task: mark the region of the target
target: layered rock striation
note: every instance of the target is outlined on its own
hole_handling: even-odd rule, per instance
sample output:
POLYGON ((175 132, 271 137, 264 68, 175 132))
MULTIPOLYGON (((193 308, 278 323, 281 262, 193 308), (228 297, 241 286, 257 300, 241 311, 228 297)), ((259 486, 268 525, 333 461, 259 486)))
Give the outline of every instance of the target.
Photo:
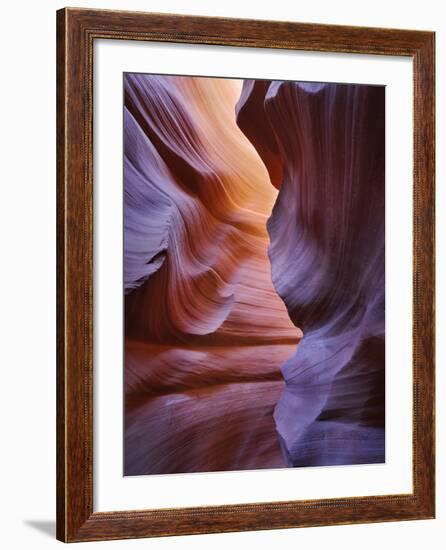
POLYGON ((269 249, 274 286, 286 305, 290 318, 305 334, 295 353, 281 366, 286 386, 273 414, 286 461, 291 466, 350 464, 383 462, 385 457, 384 433, 385 299, 385 262, 384 249, 385 207, 384 121, 385 105, 384 88, 377 86, 283 82, 245 81, 237 109, 238 124, 256 147, 267 167, 273 184, 280 190, 267 226, 271 241, 269 249), (260 109, 261 113, 254 118, 251 113, 260 109), (281 178, 274 180, 273 174, 281 174, 281 178))
POLYGON ((125 74, 124 83, 124 194, 125 370, 125 475, 129 475, 384 462, 384 369, 385 365, 384 264, 384 88, 374 86, 125 74))
POLYGON ((269 240, 266 224, 277 196, 264 165, 252 145, 236 125, 234 107, 240 94, 241 82, 232 80, 126 74, 124 83, 125 179, 124 245, 125 311, 125 382, 126 386, 125 445, 125 471, 128 475, 277 467, 285 465, 271 414, 284 385, 279 367, 292 353, 302 333, 292 322, 271 281, 271 267, 267 252, 269 240))

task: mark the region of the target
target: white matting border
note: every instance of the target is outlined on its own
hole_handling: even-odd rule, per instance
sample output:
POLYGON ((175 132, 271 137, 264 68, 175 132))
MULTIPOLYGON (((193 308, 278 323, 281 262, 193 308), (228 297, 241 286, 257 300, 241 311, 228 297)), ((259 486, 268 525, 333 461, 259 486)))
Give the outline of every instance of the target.
POLYGON ((405 493, 412 492, 412 136, 412 62, 410 58, 363 55, 319 53, 196 45, 167 44, 110 40, 95 40, 94 51, 94 385, 94 511, 158 508, 405 493), (122 72, 137 72, 311 81, 368 83, 386 85, 386 464, 366 465, 127 477, 123 477, 123 343, 122 218, 123 196, 122 165, 122 72))

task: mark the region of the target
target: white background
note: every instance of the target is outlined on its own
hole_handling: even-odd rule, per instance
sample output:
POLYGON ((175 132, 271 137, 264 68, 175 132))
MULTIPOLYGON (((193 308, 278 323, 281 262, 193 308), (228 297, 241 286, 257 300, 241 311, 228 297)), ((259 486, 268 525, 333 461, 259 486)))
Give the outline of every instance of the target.
MULTIPOLYGON (((1 121, 2 195, 0 216, 2 243, 2 395, 1 498, 1 541, 5 548, 48 548, 59 544, 54 539, 55 493, 55 46, 55 9, 63 6, 63 2, 22 2, 2 6, 2 54, 1 121)), ((293 20, 297 21, 427 29, 437 31, 437 96, 444 99, 437 104, 437 211, 438 281, 445 279, 446 223, 440 213, 446 210, 445 171, 446 126, 445 113, 446 19, 441 2, 426 0, 422 2, 377 0, 370 4, 344 0, 300 2, 275 0, 271 2, 228 0, 222 3, 208 0, 108 1, 85 2, 77 0, 79 6, 293 20)), ((437 356, 437 443, 438 497, 437 520, 429 521, 334 527, 98 543, 102 548, 145 547, 161 549, 198 548, 310 548, 375 549, 379 547, 442 548, 446 534, 446 443, 446 377, 443 371, 446 357, 445 339, 441 336, 446 324, 446 291, 439 284, 437 304, 438 345, 437 356)))

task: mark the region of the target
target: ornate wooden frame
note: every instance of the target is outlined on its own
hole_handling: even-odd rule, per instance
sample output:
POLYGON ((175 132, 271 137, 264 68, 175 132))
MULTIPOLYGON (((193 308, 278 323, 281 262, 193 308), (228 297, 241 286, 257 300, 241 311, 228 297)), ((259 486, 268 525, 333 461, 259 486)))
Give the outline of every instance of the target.
POLYGON ((57 11, 57 538, 66 542, 265 529, 381 521, 433 518, 435 505, 434 442, 434 47, 435 34, 431 32, 263 21, 67 8, 57 11), (93 226, 93 160, 92 139, 93 41, 97 38, 221 45, 406 56, 413 58, 414 78, 414 172, 413 195, 414 206, 413 355, 413 493, 409 494, 173 509, 108 512, 93 512, 93 400, 92 387, 93 365, 92 351, 93 341, 93 226))

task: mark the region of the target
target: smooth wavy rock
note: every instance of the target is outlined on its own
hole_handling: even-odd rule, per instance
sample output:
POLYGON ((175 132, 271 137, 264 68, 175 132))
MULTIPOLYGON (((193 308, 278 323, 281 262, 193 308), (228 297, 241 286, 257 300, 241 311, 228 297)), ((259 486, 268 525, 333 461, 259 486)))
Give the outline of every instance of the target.
POLYGON ((258 150, 271 175, 281 170, 281 182, 272 181, 280 190, 268 226, 271 242, 269 249, 274 285, 286 306, 293 323, 302 329, 304 336, 293 356, 285 361, 282 370, 286 385, 274 414, 284 456, 290 466, 375 463, 384 461, 384 263, 384 197, 384 88, 377 86, 283 82, 245 81, 237 109, 239 125, 258 150), (246 115, 258 110, 260 105, 264 108, 256 117, 246 115))
POLYGON ((278 468, 286 466, 281 450, 273 418, 274 408, 284 387, 280 366, 294 351, 294 345, 222 347, 215 346, 179 347, 152 345, 140 342, 126 341, 126 433, 126 475, 254 469, 263 468, 278 468))
POLYGON ((125 178, 124 248, 126 368, 125 473, 130 475, 285 466, 271 414, 284 384, 279 367, 293 351, 301 336, 272 284, 266 223, 277 196, 277 190, 271 185, 267 170, 255 149, 236 124, 234 107, 240 95, 242 82, 233 80, 126 74, 124 80, 125 178), (266 376, 263 363, 268 363, 266 376))

